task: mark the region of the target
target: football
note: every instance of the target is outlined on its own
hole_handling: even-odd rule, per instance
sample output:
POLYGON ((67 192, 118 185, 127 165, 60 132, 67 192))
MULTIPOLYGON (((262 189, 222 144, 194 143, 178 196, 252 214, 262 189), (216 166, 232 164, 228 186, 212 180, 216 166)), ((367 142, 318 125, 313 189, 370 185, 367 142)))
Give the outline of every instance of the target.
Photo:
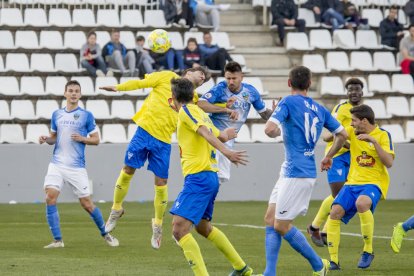
POLYGON ((164 53, 168 51, 171 46, 171 41, 168 32, 162 29, 156 29, 150 33, 148 37, 148 45, 151 51, 155 52, 156 53, 164 53))

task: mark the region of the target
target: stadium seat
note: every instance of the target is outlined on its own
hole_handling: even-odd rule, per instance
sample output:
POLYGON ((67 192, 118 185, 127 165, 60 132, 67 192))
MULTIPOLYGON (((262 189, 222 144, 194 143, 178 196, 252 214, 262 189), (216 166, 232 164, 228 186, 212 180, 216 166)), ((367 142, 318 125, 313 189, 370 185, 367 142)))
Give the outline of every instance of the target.
POLYGON ((54 72, 55 70, 52 57, 50 54, 46 54, 34 53, 31 56, 31 60, 30 62, 32 71, 47 72, 54 72))
POLYGON ((371 30, 357 30, 356 35, 356 43, 357 47, 367 49, 379 49, 383 48, 383 46, 379 44, 377 36, 375 31, 371 30))
POLYGON ((80 70, 78 64, 78 60, 74 54, 62 54, 58 53, 55 57, 55 68, 57 71, 68 72, 80 72, 80 70))
MULTIPOLYGON (((352 76, 358 78, 363 84, 363 96, 366 97, 371 97, 375 95, 369 90, 368 89, 369 87, 367 82, 365 78, 366 77, 360 76, 361 77, 356 76, 352 76)), ((346 83, 350 77, 347 77, 344 83, 346 83)), ((345 88, 344 87, 344 91, 345 95, 347 93, 345 88)))
POLYGON ((220 47, 224 48, 228 50, 233 50, 236 48, 230 44, 230 40, 227 32, 211 32, 212 38, 212 42, 213 44, 217 44, 220 47))
POLYGON ((349 66, 349 61, 348 56, 346 52, 340 51, 335 51, 333 52, 328 52, 326 56, 326 58, 327 68, 331 70, 342 71, 351 71, 354 69, 353 68, 349 66))
MULTIPOLYGON (((120 34, 120 39, 123 44, 124 44, 127 49, 135 49, 136 47, 135 37, 133 33, 134 32, 128 31, 121 31, 120 34)), ((103 45, 102 46, 103 48, 103 45)))
POLYGON ((183 41, 184 45, 187 45, 187 42, 189 38, 195 38, 198 44, 200 44, 204 43, 203 38, 203 33, 201 32, 185 32, 184 35, 184 39, 183 41))
POLYGON ((50 130, 46 124, 28 124, 26 128, 26 140, 24 140, 28 143, 39 143, 39 137, 43 135, 49 135, 50 130))
POLYGON ((102 142, 111 143, 127 143, 127 138, 124 126, 121 124, 104 124, 102 128, 102 142))
POLYGON ((253 0, 252 3, 253 8, 259 7, 261 8, 263 7, 265 2, 266 2, 267 7, 269 7, 270 9, 271 5, 271 1, 269 0, 253 0))
POLYGON ((32 95, 40 96, 45 95, 44 84, 43 86, 43 81, 40 77, 32 76, 22 76, 20 82, 20 88, 21 94, 32 95))
POLYGON ((0 84, 1 82, 0 89, 0 95, 15 96, 21 95, 20 94, 19 84, 16 77, 10 76, 0 76, 0 84))
POLYGON ((177 32, 169 32, 169 36, 171 40, 172 45, 172 49, 173 48, 177 50, 182 50, 186 47, 185 46, 183 42, 183 39, 181 35, 181 33, 177 32))
POLYGON ((40 48, 53 49, 63 49, 63 41, 62 36, 59 31, 41 31, 40 34, 40 48))
MULTIPOLYGON (((84 32, 80 31, 65 31, 64 36, 64 48, 71 49, 80 50, 84 43, 85 44, 86 42, 86 37, 84 32)), ((101 47, 104 45, 100 45, 101 47)))
POLYGON ((86 103, 86 110, 87 110, 93 113, 94 117, 97 119, 110 119, 112 118, 110 115, 108 103, 107 104, 106 100, 88 100, 86 103))
POLYGON ((102 48, 104 47, 106 43, 110 41, 110 36, 108 32, 104 31, 96 31, 97 38, 96 43, 100 45, 101 49, 102 48))
POLYGON ((75 80, 78 81, 81 87, 81 90, 82 96, 96 96, 97 94, 95 93, 94 84, 92 78, 87 76, 74 76, 76 77, 72 77, 71 80, 75 80))
POLYGON ((143 100, 137 100, 136 105, 135 111, 138 112, 141 108, 144 102, 143 100))
POLYGON ((29 61, 26 55, 21 53, 8 53, 6 56, 6 64, 5 69, 9 71, 24 72, 30 72, 29 65, 29 61))
POLYGON ((399 92, 405 94, 414 94, 414 86, 412 77, 408 74, 393 74, 392 77, 392 91, 397 92, 399 92))
POLYGON ((47 119, 51 119, 53 112, 59 109, 59 106, 56 100, 38 100, 36 103, 36 115, 38 118, 47 119))
POLYGON ((73 21, 72 21, 74 26, 91 27, 97 26, 96 25, 95 16, 92 10, 90 9, 74 9, 73 12, 73 21))
POLYGON ((31 49, 38 49, 39 47, 38 37, 34 31, 16 31, 15 36, 15 44, 16 48, 31 49))
POLYGON ((385 74, 370 74, 368 77, 368 83, 370 91, 374 92, 383 93, 389 93, 392 91, 391 87, 391 83, 389 77, 385 74))
POLYGON ((24 19, 25 25, 33 26, 38 27, 44 27, 48 26, 47 18, 45 9, 35 8, 26 8, 24 11, 24 19))
POLYGON ((406 97, 399 97, 391 96, 386 98, 387 113, 391 114, 392 115, 399 116, 403 117, 410 116, 410 117, 414 115, 410 110, 409 103, 406 97))
POLYGON ((113 100, 111 104, 111 115, 113 118, 126 119, 131 119, 135 113, 134 107, 132 101, 128 100, 113 100))
MULTIPOLYGON (((262 95, 267 95, 268 93, 268 91, 265 91, 263 85, 263 84, 260 78, 258 77, 244 77, 243 79, 243 83, 244 82, 253 86, 254 86, 261 96, 262 95)), ((217 78, 217 82, 218 84, 218 80, 217 78)))
POLYGON ((64 87, 67 82, 67 81, 66 77, 60 76, 48 76, 46 79, 45 91, 47 95, 48 94, 59 96, 63 96, 64 91, 64 87))
POLYGON ((164 12, 161 10, 148 10, 146 9, 144 13, 144 25, 147 26, 159 28, 167 28, 171 26, 167 25, 164 15, 164 12))
POLYGON ((325 29, 321 29, 319 30, 311 30, 310 33, 310 46, 315 48, 324 49, 333 49, 335 48, 332 43, 332 40, 331 35, 329 31, 325 29))
POLYGON ((0 41, 1 41, 0 45, 0 49, 13 49, 15 48, 14 43, 13 36, 11 32, 12 31, 5 30, 1 30, 0 33, 0 41))
POLYGON ((0 143, 25 143, 23 131, 22 126, 19 124, 3 124, 1 125, 0 126, 0 143))
POLYGON ((381 9, 363 9, 362 12, 361 17, 364 18, 368 19, 368 22, 369 26, 376 28, 378 28, 380 24, 380 23, 383 19, 383 15, 381 9))
POLYGON ((385 105, 382 99, 365 99, 363 103, 371 107, 375 112, 375 118, 378 119, 388 119, 392 117, 391 115, 387 113, 385 105))
POLYGON ((265 124, 252 124, 251 129, 251 141, 254 142, 276 142, 276 140, 275 138, 271 138, 266 135, 264 131, 265 127, 265 124))
POLYGON ((406 122, 406 138, 412 140, 410 141, 414 140, 414 121, 411 120, 406 122))
MULTIPOLYGON (((354 33, 352 30, 346 29, 339 29, 334 31, 333 36, 333 46, 337 48, 340 48, 350 50, 356 49, 360 48, 356 45, 354 33)), ((312 15, 314 14, 311 11, 312 15)))
POLYGON ((72 27, 72 21, 70 13, 71 12, 67 9, 50 9, 49 12, 49 24, 50 26, 67 27, 72 27))
POLYGON ((209 81, 205 82, 204 84, 197 88, 196 89, 197 93, 200 95, 202 95, 206 93, 212 88, 215 86, 215 83, 212 77, 211 79, 210 77, 209 81))
POLYGON ((391 136, 391 139, 393 143, 405 143, 410 142, 410 139, 405 137, 403 129, 401 125, 395 124, 383 124, 385 125, 381 125, 381 129, 383 129, 389 132, 391 136))
POLYGON ((373 71, 375 70, 373 66, 372 58, 370 53, 366 51, 352 51, 351 54, 350 58, 351 62, 350 66, 355 69, 363 71, 373 71))
POLYGON ((318 54, 306 54, 302 56, 302 65, 307 67, 314 73, 328 73, 332 70, 326 68, 325 63, 325 61, 322 55, 318 54))
POLYGON ((37 119, 35 115, 34 107, 31 100, 12 100, 11 103, 11 116, 18 119, 25 120, 33 120, 37 119))
POLYGON ((128 127, 128 141, 132 141, 131 140, 133 137, 138 127, 136 124, 129 124, 128 127))
POLYGON ((120 22, 117 10, 107 9, 98 9, 97 14, 97 25, 99 26, 116 27, 120 27, 120 22))
POLYGON ((411 97, 410 99, 411 113, 414 113, 414 97, 411 97))
POLYGON ((0 120, 11 120, 12 118, 10 114, 10 109, 8 104, 7 101, 3 100, 0 100, 0 120))
POLYGON ((142 15, 140 10, 130 10, 122 9, 121 12, 121 26, 125 26, 129 27, 140 28, 144 27, 144 25, 142 15))
POLYGON ((321 88, 320 92, 322 96, 325 95, 336 95, 345 96, 344 90, 344 86, 341 78, 337 76, 323 76, 321 79, 321 88))
POLYGON ((22 14, 20 10, 16 8, 2 8, 4 9, 0 9, 0 25, 3 26, 5 25, 10 26, 24 26, 22 14))
POLYGON ((249 127, 245 124, 244 123, 237 134, 237 138, 235 140, 236 142, 243 143, 247 143, 251 142, 251 137, 249 127))
POLYGON ((310 10, 303 8, 299 8, 298 11, 298 18, 300 19, 304 19, 306 23, 306 27, 309 28, 316 28, 320 27, 320 23, 315 21, 315 17, 313 12, 310 10))
POLYGON ((258 112, 252 107, 251 107, 248 114, 247 118, 250 119, 259 119, 261 118, 258 112))
POLYGON ((401 70, 400 66, 397 66, 394 54, 391 52, 374 52, 373 57, 374 63, 373 67, 377 70, 379 70, 389 72, 398 72, 401 70))
POLYGON ((4 65, 3 58, 0 54, 0 72, 6 71, 5 70, 5 66, 4 65))
POLYGON ((108 96, 121 96, 122 94, 123 93, 109 92, 103 90, 100 90, 99 87, 106 86, 114 86, 118 84, 117 79, 114 77, 98 77, 96 78, 95 87, 95 93, 100 94, 102 94, 108 96))

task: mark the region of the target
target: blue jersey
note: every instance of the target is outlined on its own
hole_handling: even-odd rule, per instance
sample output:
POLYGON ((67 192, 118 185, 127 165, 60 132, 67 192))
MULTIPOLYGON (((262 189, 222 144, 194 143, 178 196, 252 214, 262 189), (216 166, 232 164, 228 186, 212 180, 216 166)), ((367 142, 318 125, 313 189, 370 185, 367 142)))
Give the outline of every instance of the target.
POLYGON ((333 117, 327 109, 310 98, 300 95, 289 95, 280 101, 276 109, 269 120, 279 125, 282 129, 285 148, 285 159, 281 169, 281 176, 288 178, 316 178, 316 169, 314 155, 314 150, 316 143, 319 138, 323 128, 324 127, 334 134, 340 132, 343 128, 339 122, 333 117))
POLYGON ((95 120, 92 113, 79 107, 71 112, 67 112, 65 108, 57 110, 53 113, 51 121, 51 131, 57 134, 52 160, 52 163, 74 168, 85 168, 85 144, 83 143, 72 140, 71 135, 76 133, 81 135, 86 136, 97 131, 95 120))
POLYGON ((226 81, 222 81, 215 86, 208 92, 203 95, 199 100, 205 100, 212 104, 219 103, 225 103, 232 97, 236 97, 236 100, 230 108, 238 111, 239 115, 238 120, 231 120, 228 113, 212 113, 210 117, 213 123, 219 130, 223 130, 229 127, 234 127, 238 131, 247 119, 248 114, 252 104, 257 112, 261 113, 265 111, 266 109, 265 105, 258 91, 251 85, 245 83, 241 83, 241 89, 235 94, 228 89, 226 81))

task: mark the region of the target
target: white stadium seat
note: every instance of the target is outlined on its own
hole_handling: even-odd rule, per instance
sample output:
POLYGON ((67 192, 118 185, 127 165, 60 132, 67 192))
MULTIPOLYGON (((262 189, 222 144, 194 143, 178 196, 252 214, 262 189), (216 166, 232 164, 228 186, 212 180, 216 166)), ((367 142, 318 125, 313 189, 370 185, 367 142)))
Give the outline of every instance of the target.
POLYGON ((127 138, 124 126, 121 124, 104 124, 102 128, 102 142, 113 143, 127 143, 127 138))
POLYGON ((46 54, 34 53, 31 56, 31 60, 30 62, 32 71, 47 72, 53 72, 56 70, 55 69, 52 56, 50 54, 46 54))
POLYGON ((87 110, 93 113, 95 118, 98 119, 110 119, 111 117, 110 115, 108 103, 107 104, 106 100, 88 100, 86 103, 86 110, 87 110))
POLYGON ((316 22, 315 19, 314 13, 310 10, 303 8, 299 8, 298 11, 298 18, 300 19, 304 19, 306 23, 306 27, 311 28, 316 28, 320 27, 320 23, 316 22))
POLYGON ((249 127, 245 124, 244 123, 237 134, 237 138, 235 140, 236 142, 243 143, 247 143, 251 142, 251 137, 249 127))
POLYGON ((71 27, 72 25, 72 21, 70 13, 71 12, 67 9, 50 9, 49 12, 49 24, 50 26, 67 27, 71 27))
POLYGON ((395 124, 385 124, 381 126, 381 129, 383 129, 389 132, 391 136, 391 139, 393 143, 406 143, 410 141, 410 139, 405 137, 403 129, 401 125, 395 124))
POLYGON ((95 16, 92 10, 90 9, 74 9, 73 12, 73 21, 72 21, 74 26, 91 27, 97 26, 96 25, 95 16))
POLYGON ((12 31, 5 30, 1 30, 0 33, 0 41, 1 41, 0 45, 0 49, 14 49, 15 47, 12 33, 10 32, 12 31))
POLYGON ((50 130, 46 124, 28 124, 26 128, 26 142, 29 143, 39 143, 39 137, 43 135, 49 135, 50 130))
POLYGON ((203 33, 201 32, 185 32, 184 34, 184 38, 183 42, 186 46, 189 38, 195 38, 198 44, 200 44, 204 43, 203 40, 203 33))
POLYGON ((183 50, 185 47, 183 43, 183 39, 180 33, 178 32, 169 32, 169 36, 171 40, 172 48, 176 49, 177 50, 183 50))
POLYGON ((144 25, 142 15, 140 10, 130 10, 122 9, 121 14, 121 26, 133 27, 137 28, 144 27, 144 25))
POLYGON ((3 100, 0 100, 0 120, 11 120, 12 118, 10 114, 10 109, 8 104, 7 101, 3 100))
POLYGON ((30 8, 26 8, 24 12, 24 19, 25 25, 28 25, 38 27, 44 27, 48 26, 47 18, 45 9, 41 9, 35 8, 36 9, 30 8))
POLYGON ((332 70, 326 68, 325 63, 325 61, 322 55, 318 54, 306 54, 302 56, 302 65, 307 67, 314 73, 328 73, 332 70))
POLYGON ((164 15, 164 12, 161 10, 148 10, 146 9, 144 13, 144 25, 147 26, 160 28, 164 28, 169 27, 166 22, 164 15))
POLYGON ((230 41, 229 36, 227 32, 211 32, 212 38, 212 42, 213 44, 217 44, 220 47, 224 48, 228 50, 233 50, 235 47, 230 44, 230 41))
POLYGON ((59 106, 56 100, 38 100, 36 103, 36 116, 39 118, 47 119, 51 119, 53 112, 59 109, 59 106))
POLYGON ((72 77, 71 80, 75 80, 78 81, 81 87, 81 94, 84 96, 93 96, 97 95, 95 92, 94 84, 92 78, 87 76, 75 76, 77 77, 72 77))
POLYGON ((399 92, 405 94, 414 94, 414 86, 412 77, 408 74, 393 74, 392 77, 392 91, 399 92))
POLYGON ((339 29, 334 31, 333 36, 333 43, 334 47, 336 47, 349 50, 352 49, 356 49, 360 48, 356 45, 354 33, 352 30, 346 29, 339 29))
POLYGON ((0 25, 15 26, 24 26, 22 14, 20 10, 16 8, 2 8, 4 9, 0 9, 0 25))
POLYGON ((61 54, 57 53, 55 57, 55 68, 57 71, 70 72, 80 72, 80 70, 78 64, 78 60, 74 54, 61 54))
POLYGON ((351 71, 354 69, 353 68, 349 66, 349 61, 347 53, 342 51, 335 51, 333 52, 328 52, 326 58, 327 68, 331 70, 344 71, 351 71))
POLYGON ((138 127, 136 124, 129 124, 128 127, 128 138, 127 138, 129 142, 132 139, 138 127))
MULTIPOLYGON (((124 44, 127 49, 135 49, 136 47, 135 37, 133 33, 134 32, 128 31, 121 31, 120 34, 120 39, 123 44, 124 44)), ((104 46, 103 44, 102 47, 104 46)))
POLYGON ((21 94, 32 95, 40 96, 45 95, 45 90, 44 88, 43 81, 40 77, 32 76, 22 76, 20 82, 20 88, 21 94))
POLYGON ((133 103, 129 100, 113 100, 111 106, 111 115, 113 118, 126 119, 130 119, 134 116, 135 112, 133 103))
POLYGON ((202 95, 206 93, 212 88, 216 85, 215 84, 213 78, 210 78, 209 81, 205 82, 204 84, 197 88, 196 89, 197 93, 200 95, 202 95))
POLYGON ((276 142, 276 140, 275 138, 271 138, 266 135, 264 131, 265 127, 265 124, 252 124, 251 129, 251 138, 252 142, 276 142))
POLYGON ((3 58, 0 54, 0 72, 6 71, 5 70, 5 66, 4 65, 3 58))
POLYGON ((110 36, 108 32, 104 31, 96 31, 97 39, 96 38, 96 43, 100 45, 100 46, 102 50, 106 43, 110 41, 110 36))
POLYGON ((388 119, 392 117, 391 115, 387 113, 385 105, 382 99, 365 99, 363 103, 371 107, 375 112, 375 118, 378 119, 388 119))
POLYGON ((366 49, 379 49, 383 48, 383 46, 379 44, 377 36, 375 31, 371 30, 357 30, 356 35, 356 43, 357 47, 358 47, 366 49))
POLYGON ((99 89, 99 87, 108 86, 114 86, 118 84, 117 79, 114 77, 98 77, 96 78, 95 87, 95 92, 98 94, 102 94, 108 96, 121 96, 122 94, 123 93, 113 92, 109 92, 102 90, 99 89))
MULTIPOLYGON (((268 91, 265 91, 263 85, 263 84, 260 78, 258 77, 244 77, 243 80, 243 82, 251 85, 254 86, 261 96, 262 95, 267 95, 268 93, 268 91)), ((218 80, 217 81, 218 83, 218 80)))
POLYGON ((0 76, 0 84, 1 82, 0 89, 0 95, 15 96, 20 95, 19 83, 18 82, 16 77, 10 76, 0 76))
POLYGON ((351 54, 350 58, 351 62, 350 61, 350 66, 355 69, 365 71, 373 71, 375 70, 373 66, 372 58, 370 53, 366 51, 352 51, 351 54))
POLYGON ((143 100, 137 100, 136 105, 135 111, 138 112, 141 108, 143 106, 144 102, 143 100))
POLYGON ((411 97, 410 102, 411 109, 411 113, 414 113, 414 97, 411 97))
POLYGON ((320 91, 321 95, 336 95, 345 96, 344 90, 344 86, 341 78, 337 76, 323 76, 321 79, 321 89, 320 91))
POLYGON ((11 116, 18 119, 25 120, 32 120, 36 119, 33 103, 29 100, 12 100, 11 103, 11 116))
POLYGON ((383 15, 381 10, 379 9, 363 9, 362 12, 362 18, 364 18, 368 19, 368 24, 372 27, 378 28, 380 24, 380 23, 383 19, 383 15))
MULTIPOLYGON (((80 31, 65 31, 64 36, 64 48, 74 49, 76 50, 80 50, 82 46, 86 43, 86 37, 84 32, 80 31)), ((100 45, 101 47, 104 45, 100 45)))
POLYGON ((392 91, 391 87, 391 83, 389 77, 385 74, 370 74, 368 77, 368 83, 370 90, 370 91, 374 92, 383 93, 389 93, 392 91))
POLYGON ((33 49, 38 49, 39 47, 39 43, 37 35, 34 31, 16 31, 15 36, 15 44, 16 48, 33 49))
POLYGON ((22 126, 19 124, 3 124, 1 125, 0 126, 0 143, 25 143, 23 131, 22 126))
POLYGON ((412 121, 407 121, 406 124, 406 138, 412 140, 414 140, 414 121, 410 120, 412 121))
POLYGON ((62 36, 59 31, 41 31, 40 34, 40 48, 53 49, 63 49, 63 41, 62 36))
POLYGON ((391 96, 393 97, 387 97, 386 100, 387 112, 392 115, 405 117, 408 116, 412 117, 414 114, 412 113, 411 113, 408 100, 404 97, 397 97, 391 96))
POLYGON ((117 10, 103 9, 98 9, 97 14, 97 25, 101 26, 114 27, 118 27, 120 26, 120 22, 117 10))
POLYGON ((324 49, 333 49, 335 48, 332 43, 332 39, 331 35, 329 31, 325 29, 320 29, 322 30, 311 30, 310 33, 310 46, 315 48, 324 49))
POLYGON ((49 76, 46 78, 46 82, 45 89, 46 94, 56 95, 59 96, 63 96, 64 91, 64 87, 67 81, 67 80, 65 77, 61 76, 49 76))
POLYGON ((7 70, 19 72, 30 72, 29 65, 29 61, 26 55, 27 54, 18 53, 14 54, 9 52, 6 56, 6 64, 5 69, 7 70))
POLYGON ((391 52, 374 52, 373 57, 374 64, 373 65, 375 69, 388 72, 398 72, 401 70, 400 66, 397 66, 394 54, 391 52))

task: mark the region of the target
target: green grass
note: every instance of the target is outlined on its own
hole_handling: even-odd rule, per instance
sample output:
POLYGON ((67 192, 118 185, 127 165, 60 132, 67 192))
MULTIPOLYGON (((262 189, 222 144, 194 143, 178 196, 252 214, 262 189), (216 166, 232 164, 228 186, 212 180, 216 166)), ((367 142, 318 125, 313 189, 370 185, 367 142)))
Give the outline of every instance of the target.
MULTIPOLYGON (((66 248, 46 250, 42 248, 52 240, 46 223, 43 204, 0 205, 0 275, 181 275, 192 275, 181 251, 173 242, 171 236, 171 216, 166 214, 163 244, 159 251, 153 250, 150 245, 151 228, 150 221, 153 212, 152 203, 125 203, 127 213, 120 221, 114 234, 120 241, 121 245, 117 248, 109 248, 101 237, 87 214, 76 204, 59 204, 62 232, 66 248)), ((256 229, 239 227, 234 224, 244 224, 262 226, 263 216, 268 203, 262 202, 235 202, 223 203, 217 202, 213 221, 228 224, 219 226, 227 235, 246 262, 254 268, 256 272, 262 272, 265 266, 264 237, 264 229, 256 229)), ((399 255, 395 255, 390 248, 388 239, 374 239, 375 259, 371 268, 365 271, 357 270, 356 265, 363 246, 361 238, 342 235, 341 240, 340 256, 342 271, 329 273, 332 275, 356 275, 360 273, 367 275, 413 275, 413 255, 414 241, 406 240, 399 255)), ((391 236, 393 224, 412 215, 414 208, 414 201, 384 201, 379 204, 375 217, 375 236, 391 236)), ((278 275, 311 275, 311 269, 308 263, 284 242, 281 249, 278 266, 278 275)), ((206 240, 194 234, 199 242, 210 275, 226 275, 231 269, 230 265, 222 255, 206 240)), ((315 214, 320 202, 312 202, 307 217, 298 219, 295 223, 300 229, 305 229, 315 214)), ((359 220, 356 216, 349 225, 341 227, 343 232, 360 233, 359 220)), ((110 208, 110 204, 99 204, 106 219, 110 208)), ((328 257, 327 248, 315 248, 322 257, 328 257)), ((413 238, 413 233, 407 236, 413 238)))

